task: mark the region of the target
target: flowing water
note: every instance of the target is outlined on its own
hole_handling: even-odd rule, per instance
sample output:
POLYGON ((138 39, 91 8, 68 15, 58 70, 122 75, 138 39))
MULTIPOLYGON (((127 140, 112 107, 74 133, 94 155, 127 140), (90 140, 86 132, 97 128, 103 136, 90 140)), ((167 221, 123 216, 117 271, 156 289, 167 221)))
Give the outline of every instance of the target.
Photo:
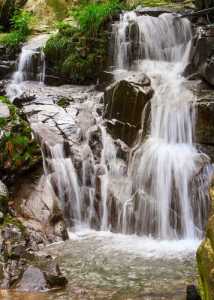
MULTIPOLYGON (((68 225, 73 232, 70 240, 64 244, 54 245, 46 250, 57 255, 69 280, 68 289, 57 293, 59 299, 137 299, 152 300, 159 299, 184 300, 186 284, 195 282, 196 276, 194 256, 203 234, 207 218, 209 202, 208 189, 209 158, 196 150, 194 132, 196 120, 195 104, 197 100, 188 86, 186 79, 181 75, 188 60, 191 37, 191 24, 185 19, 178 19, 170 14, 163 14, 157 18, 146 16, 137 16, 133 11, 121 15, 120 21, 113 25, 115 40, 114 71, 116 81, 131 73, 146 73, 150 78, 155 93, 151 101, 150 124, 146 140, 138 139, 131 149, 127 150, 126 160, 122 157, 127 147, 119 141, 115 141, 107 132, 105 122, 99 112, 103 107, 100 97, 90 89, 76 93, 77 87, 65 87, 53 88, 23 81, 36 78, 25 77, 26 70, 31 70, 33 51, 39 48, 27 45, 23 49, 20 57, 18 69, 8 87, 8 95, 12 99, 24 91, 32 91, 35 87, 36 100, 24 108, 35 132, 39 137, 42 145, 45 176, 57 195, 64 210, 68 225), (57 93, 73 97, 68 108, 63 109, 57 105, 57 93), (47 130, 53 131, 56 138, 53 144, 49 134, 42 137, 47 130), (68 155, 62 136, 71 148, 68 155), (61 140, 57 142, 59 133, 55 133, 56 128, 61 133, 61 140)), ((56 294, 38 295, 38 299, 54 299, 56 294)), ((15 293, 12 299, 21 299, 24 295, 15 293)), ((40 58, 39 69, 44 70, 44 62, 40 58)), ((34 294, 26 296, 34 299, 34 294)), ((44 74, 40 71, 35 74, 44 74)))
POLYGON ((17 97, 21 96, 23 92, 23 82, 29 80, 35 80, 40 82, 44 82, 45 70, 45 58, 42 49, 49 36, 45 34, 32 38, 24 47, 23 45, 21 53, 19 58, 17 71, 13 75, 11 83, 7 89, 7 94, 11 101, 17 97))

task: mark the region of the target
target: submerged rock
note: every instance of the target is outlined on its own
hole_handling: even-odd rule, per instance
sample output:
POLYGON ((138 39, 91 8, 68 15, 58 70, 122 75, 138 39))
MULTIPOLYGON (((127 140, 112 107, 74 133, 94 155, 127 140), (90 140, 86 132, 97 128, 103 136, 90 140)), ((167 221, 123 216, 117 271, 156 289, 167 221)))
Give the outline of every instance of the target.
POLYGON ((104 116, 108 121, 107 125, 109 130, 114 138, 119 138, 130 146, 133 144, 137 136, 138 131, 141 127, 141 119, 142 113, 146 105, 153 95, 153 91, 150 84, 150 80, 145 74, 139 74, 141 75, 130 76, 123 80, 117 82, 109 86, 106 90, 104 96, 105 108, 105 112, 104 116))
POLYGON ((188 286, 187 287, 187 295, 186 300, 201 300, 201 299, 200 295, 199 295, 197 290, 195 286, 194 285, 190 285, 188 286))

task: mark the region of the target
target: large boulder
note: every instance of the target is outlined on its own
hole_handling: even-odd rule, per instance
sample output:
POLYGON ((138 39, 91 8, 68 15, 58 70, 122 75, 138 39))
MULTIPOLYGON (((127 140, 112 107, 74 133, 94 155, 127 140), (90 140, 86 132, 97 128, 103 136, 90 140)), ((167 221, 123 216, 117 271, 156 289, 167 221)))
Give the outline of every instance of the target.
POLYGON ((131 146, 134 142, 137 136, 138 132, 142 125, 141 122, 142 117, 142 113, 146 105, 153 95, 153 91, 151 87, 150 79, 143 74, 136 74, 114 83, 107 88, 104 95, 105 111, 104 117, 108 120, 107 125, 108 129, 114 138, 118 138, 125 142, 127 145, 131 146))
POLYGON ((193 40, 190 55, 190 62, 187 67, 185 71, 185 75, 191 76, 197 74, 210 84, 214 86, 214 46, 213 48, 214 40, 214 25, 208 25, 210 26, 199 27, 196 32, 196 34, 193 40))
POLYGON ((201 295, 203 300, 213 300, 214 298, 214 184, 212 184, 210 191, 210 193, 212 201, 212 208, 209 220, 208 222, 206 235, 205 239, 202 243, 197 252, 197 260, 200 277, 200 289, 201 295))

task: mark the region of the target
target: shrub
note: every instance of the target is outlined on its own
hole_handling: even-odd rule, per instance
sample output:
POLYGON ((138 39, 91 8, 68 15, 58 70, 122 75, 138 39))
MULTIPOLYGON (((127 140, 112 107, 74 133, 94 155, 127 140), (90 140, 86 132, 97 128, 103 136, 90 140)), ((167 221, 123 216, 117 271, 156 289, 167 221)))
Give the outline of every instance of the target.
POLYGON ((93 37, 95 37, 97 34, 102 24, 110 17, 121 10, 122 6, 119 0, 110 0, 110 1, 103 3, 93 3, 86 5, 81 6, 70 12, 78 24, 81 32, 82 32, 93 37))
POLYGON ((12 31, 6 34, 2 37, 1 36, 0 42, 9 46, 15 46, 25 41, 27 36, 30 34, 30 29, 29 24, 32 19, 32 18, 31 14, 23 10, 19 10, 18 12, 17 10, 11 19, 11 21, 12 27, 11 25, 12 31))

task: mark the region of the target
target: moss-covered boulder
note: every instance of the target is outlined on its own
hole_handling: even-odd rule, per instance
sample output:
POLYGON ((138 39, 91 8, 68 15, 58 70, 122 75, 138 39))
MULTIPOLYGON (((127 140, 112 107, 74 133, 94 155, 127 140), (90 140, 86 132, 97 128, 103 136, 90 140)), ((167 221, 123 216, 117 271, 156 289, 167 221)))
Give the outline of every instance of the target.
POLYGON ((213 300, 214 298, 214 181, 211 187, 210 192, 210 193, 212 201, 212 205, 211 214, 208 222, 206 236, 205 240, 202 243, 197 252, 197 260, 200 277, 200 289, 201 295, 203 300, 213 300))
POLYGON ((5 109, 9 110, 9 114, 0 116, 0 177, 3 181, 7 182, 11 182, 18 176, 22 173, 28 170, 36 164, 41 160, 41 156, 40 149, 33 136, 32 131, 29 125, 21 111, 16 106, 12 104, 4 97, 0 97, 0 103, 4 104, 5 109))
POLYGON ((46 82, 51 83, 52 78, 56 78, 53 83, 63 83, 67 82, 85 84, 91 83, 96 81, 100 73, 105 67, 107 60, 107 33, 105 32, 100 36, 93 38, 88 37, 71 26, 67 26, 57 34, 51 37, 48 41, 44 50, 46 57, 46 82))

